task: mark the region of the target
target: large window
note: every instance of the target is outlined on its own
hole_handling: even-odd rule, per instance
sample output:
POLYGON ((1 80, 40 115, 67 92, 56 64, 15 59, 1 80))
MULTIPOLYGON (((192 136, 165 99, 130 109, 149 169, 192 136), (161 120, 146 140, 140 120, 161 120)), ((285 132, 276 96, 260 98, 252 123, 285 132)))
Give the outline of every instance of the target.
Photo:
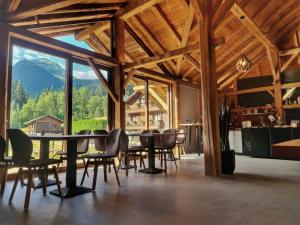
POLYGON ((130 131, 140 131, 148 129, 154 129, 162 131, 163 130, 169 128, 171 123, 170 118, 170 93, 169 88, 171 87, 167 84, 154 81, 150 80, 144 80, 135 78, 130 80, 130 83, 127 85, 125 94, 126 114, 126 129, 130 131))
MULTIPOLYGON (((73 84, 72 115, 73 120, 72 123, 72 131, 77 132, 84 129, 89 129, 93 130, 98 129, 107 129, 107 106, 108 94, 107 94, 93 70, 88 66, 83 64, 73 63, 73 84)), ((107 71, 103 70, 100 70, 103 75, 107 78, 107 71)))

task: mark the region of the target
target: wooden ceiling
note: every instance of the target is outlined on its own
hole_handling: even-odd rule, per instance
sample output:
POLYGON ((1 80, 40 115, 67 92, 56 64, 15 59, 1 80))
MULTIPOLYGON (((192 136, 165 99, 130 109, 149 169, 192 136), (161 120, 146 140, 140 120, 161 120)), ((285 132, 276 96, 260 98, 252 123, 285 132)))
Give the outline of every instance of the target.
MULTIPOLYGON (((199 37, 199 28, 193 6, 193 0, 138 0, 134 1, 118 0, 13 0, 0 0, 0 5, 2 9, 1 19, 13 25, 52 37, 70 34, 74 34, 77 40, 85 41, 97 52, 108 55, 110 54, 110 24, 107 20, 116 14, 126 21, 126 30, 125 45, 127 68, 151 69, 159 74, 164 73, 175 78, 179 77, 190 82, 197 83, 201 80, 198 45, 199 37)), ((272 74, 272 69, 266 49, 275 48, 280 52, 282 69, 286 69, 290 66, 298 66, 298 57, 300 42, 298 31, 300 23, 300 0, 214 0, 215 14, 213 23, 215 27, 216 47, 217 79, 219 90, 230 87, 236 79, 248 76, 272 74), (235 65, 241 54, 245 54, 252 62, 251 70, 247 73, 241 73, 237 71, 235 65), (293 49, 292 52, 286 52, 285 49, 293 49)))

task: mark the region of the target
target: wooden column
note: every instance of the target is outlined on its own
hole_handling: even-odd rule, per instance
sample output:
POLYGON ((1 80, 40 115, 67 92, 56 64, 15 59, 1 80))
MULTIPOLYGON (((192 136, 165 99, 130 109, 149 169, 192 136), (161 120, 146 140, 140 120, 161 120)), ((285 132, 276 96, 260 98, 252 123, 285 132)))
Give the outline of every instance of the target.
POLYGON ((280 76, 281 66, 279 53, 277 49, 270 47, 268 48, 267 49, 267 53, 271 68, 271 70, 273 75, 274 87, 274 101, 276 113, 283 118, 283 112, 282 99, 281 84, 281 80, 280 76))
POLYGON ((7 100, 6 93, 7 95, 8 73, 8 67, 10 43, 9 32, 5 29, 0 28, 1 39, 0 44, 0 135, 6 138, 7 120, 7 112, 6 114, 8 107, 7 100))
POLYGON ((124 21, 118 18, 114 18, 112 24, 112 38, 111 40, 112 44, 112 48, 111 53, 112 51, 112 57, 116 57, 119 62, 119 66, 115 67, 114 70, 114 90, 118 97, 119 96, 118 100, 119 101, 114 103, 114 122, 115 120, 114 127, 116 128, 120 128, 125 129, 125 104, 123 100, 123 97, 125 93, 124 86, 125 74, 124 76, 123 66, 122 66, 125 62, 125 25, 124 21))
POLYGON ((145 103, 145 129, 148 130, 149 128, 149 82, 147 78, 144 83, 144 87, 145 103))
POLYGON ((172 84, 172 89, 173 95, 172 93, 173 99, 173 128, 179 128, 180 118, 180 107, 179 109, 180 103, 180 83, 177 81, 172 84))
POLYGON ((72 58, 70 55, 66 61, 66 76, 65 95, 65 104, 64 108, 65 112, 64 125, 64 134, 68 135, 72 133, 72 104, 73 98, 72 100, 72 95, 73 89, 72 91, 73 83, 73 67, 72 58))
POLYGON ((203 119, 203 146, 205 162, 205 174, 208 176, 217 176, 221 175, 221 161, 219 129, 218 106, 218 100, 216 72, 216 61, 214 45, 213 46, 214 32, 212 22, 212 15, 213 9, 211 0, 204 1, 200 0, 197 0, 197 4, 203 16, 198 16, 200 35, 200 54, 201 76, 202 105, 203 119))

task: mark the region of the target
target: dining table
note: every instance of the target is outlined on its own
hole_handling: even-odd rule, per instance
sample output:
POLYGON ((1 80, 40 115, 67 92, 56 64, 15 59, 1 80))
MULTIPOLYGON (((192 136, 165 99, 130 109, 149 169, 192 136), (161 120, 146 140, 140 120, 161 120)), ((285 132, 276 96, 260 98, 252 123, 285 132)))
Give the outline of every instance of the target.
MULTIPOLYGON (((66 186, 62 188, 62 193, 64 198, 68 198, 87 193, 91 192, 93 189, 81 186, 77 186, 77 162, 76 164, 77 156, 77 141, 84 139, 94 139, 109 136, 105 134, 101 135, 54 135, 48 134, 50 135, 29 135, 31 140, 40 141, 40 159, 49 159, 49 145, 50 141, 67 141, 67 154, 66 177, 66 186)), ((57 189, 49 192, 52 194, 57 196, 60 196, 57 189)), ((47 184, 52 186, 54 181, 48 179, 47 184)))

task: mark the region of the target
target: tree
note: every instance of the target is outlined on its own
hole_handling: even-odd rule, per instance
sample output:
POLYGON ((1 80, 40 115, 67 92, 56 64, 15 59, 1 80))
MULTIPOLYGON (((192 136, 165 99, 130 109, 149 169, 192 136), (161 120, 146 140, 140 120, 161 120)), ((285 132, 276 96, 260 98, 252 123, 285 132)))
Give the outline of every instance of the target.
POLYGON ((16 108, 20 109, 27 101, 29 97, 28 93, 25 90, 21 82, 22 81, 17 80, 13 80, 12 85, 12 96, 11 96, 13 104, 15 104, 16 108))

